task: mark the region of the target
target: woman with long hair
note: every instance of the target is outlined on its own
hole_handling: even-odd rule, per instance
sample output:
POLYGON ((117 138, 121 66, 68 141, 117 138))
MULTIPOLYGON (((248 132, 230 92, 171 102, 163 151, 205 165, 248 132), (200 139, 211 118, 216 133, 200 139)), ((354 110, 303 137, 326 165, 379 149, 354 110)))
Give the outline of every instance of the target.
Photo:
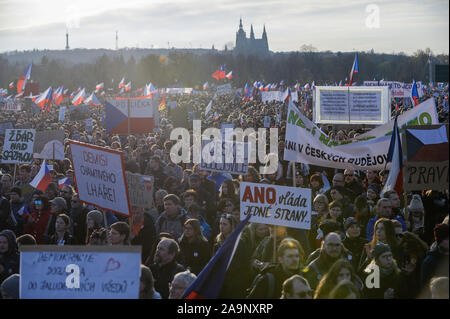
POLYGON ((236 200, 237 196, 235 189, 234 182, 231 180, 227 179, 225 180, 224 180, 220 188, 219 193, 219 200, 226 199, 236 200))
POLYGON ((146 266, 141 264, 140 269, 141 270, 140 277, 139 299, 162 299, 160 295, 154 288, 154 278, 152 273, 149 267, 146 266))
POLYGON ((330 292, 341 282, 346 280, 350 281, 361 291, 363 287, 363 284, 360 278, 358 277, 349 261, 344 259, 339 259, 341 260, 336 261, 325 276, 321 280, 318 285, 315 294, 314 299, 330 299, 330 292))
POLYGON ((213 250, 213 256, 217 251, 223 244, 225 240, 231 233, 237 225, 237 222, 233 215, 229 214, 222 214, 219 221, 219 233, 216 237, 214 241, 213 250))
POLYGON ((24 234, 31 234, 35 238, 38 245, 46 243, 44 235, 51 217, 51 212, 49 202, 46 196, 38 195, 40 196, 36 196, 32 203, 32 209, 31 213, 27 216, 27 220, 24 229, 24 234))
POLYGON ((372 259, 371 253, 376 244, 380 242, 389 246, 393 255, 393 258, 397 261, 400 257, 399 249, 395 231, 394 225, 392 221, 386 218, 380 218, 375 222, 374 229, 374 233, 372 241, 366 245, 360 260, 365 262, 361 266, 360 264, 359 270, 365 269, 369 264, 372 259))
POLYGON ((208 262, 211 257, 211 252, 208 240, 203 236, 200 223, 197 219, 190 218, 184 224, 184 228, 182 236, 179 239, 180 254, 179 255, 179 261, 185 268, 189 268, 191 272, 197 275, 200 273, 203 268, 208 262))

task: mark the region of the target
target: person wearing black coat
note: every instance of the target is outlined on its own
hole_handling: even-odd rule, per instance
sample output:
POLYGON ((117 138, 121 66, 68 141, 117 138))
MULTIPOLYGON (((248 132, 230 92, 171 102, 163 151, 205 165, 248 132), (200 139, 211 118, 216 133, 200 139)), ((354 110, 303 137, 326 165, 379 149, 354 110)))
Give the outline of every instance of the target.
POLYGON ((13 274, 19 273, 20 261, 20 257, 17 246, 16 241, 16 237, 14 233, 10 230, 4 230, 0 232, 0 284, 7 278, 13 274))
POLYGON ((179 242, 180 249, 179 262, 187 269, 188 267, 193 274, 198 275, 211 258, 211 247, 208 241, 202 234, 200 223, 197 219, 189 219, 185 222, 183 235, 180 237, 179 242))
POLYGON ((421 281, 423 287, 428 286, 430 281, 434 277, 448 277, 449 275, 449 224, 439 224, 435 226, 434 231, 435 242, 432 246, 426 257, 422 263, 421 274, 421 281))
POLYGON ((130 225, 131 230, 130 235, 131 241, 131 245, 138 245, 142 246, 142 263, 144 263, 150 255, 157 236, 155 226, 155 222, 150 214, 144 213, 144 208, 132 206, 132 215, 130 225))
POLYGON ((179 246, 177 242, 173 239, 163 238, 159 243, 156 249, 154 258, 154 262, 149 267, 151 270, 155 280, 154 285, 155 290, 160 293, 163 299, 167 299, 169 295, 169 283, 171 283, 175 275, 176 274, 185 270, 186 269, 175 260, 179 252, 179 246))
POLYGON ((346 238, 342 242, 343 246, 350 251, 352 258, 350 261, 355 271, 358 269, 365 245, 368 243, 368 240, 360 236, 361 232, 361 228, 359 222, 353 217, 351 217, 345 220, 344 227, 346 234, 346 238))

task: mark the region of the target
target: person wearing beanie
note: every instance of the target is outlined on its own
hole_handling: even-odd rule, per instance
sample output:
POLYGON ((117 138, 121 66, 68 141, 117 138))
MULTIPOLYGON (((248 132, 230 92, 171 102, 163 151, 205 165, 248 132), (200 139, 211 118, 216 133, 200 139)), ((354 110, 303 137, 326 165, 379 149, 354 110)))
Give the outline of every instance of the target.
POLYGON ((425 259, 422 264, 421 273, 421 281, 424 286, 428 286, 430 281, 434 277, 449 277, 449 224, 437 224, 434 228, 434 234, 435 242, 431 247, 425 259))
POLYGON ((371 252, 372 260, 370 264, 365 269, 363 273, 363 282, 365 283, 363 293, 363 298, 372 299, 391 299, 398 298, 398 293, 404 278, 394 259, 389 245, 379 242, 373 248, 371 252), (379 279, 379 287, 367 285, 368 282, 374 283, 379 279), (377 269, 378 271, 379 278, 376 278, 377 269))
POLYGON ((2 299, 19 299, 20 278, 20 274, 13 274, 4 280, 0 287, 1 295, 2 299))
POLYGON ((344 222, 345 238, 342 243, 343 243, 344 247, 350 251, 352 255, 352 260, 350 261, 355 270, 357 270, 360 264, 361 260, 360 261, 363 251, 364 247, 368 242, 368 240, 361 236, 361 227, 357 219, 353 217, 348 217, 344 222))
POLYGON ((409 230, 417 235, 422 239, 424 239, 424 223, 425 213, 423 204, 420 195, 414 194, 408 207, 409 219, 408 217, 409 225, 409 230))
POLYGON ((51 217, 48 224, 45 232, 44 235, 43 235, 46 241, 46 244, 50 244, 51 240, 51 238, 55 233, 55 225, 57 217, 61 214, 65 214, 67 210, 67 205, 65 199, 62 197, 56 197, 49 201, 51 213, 51 217))

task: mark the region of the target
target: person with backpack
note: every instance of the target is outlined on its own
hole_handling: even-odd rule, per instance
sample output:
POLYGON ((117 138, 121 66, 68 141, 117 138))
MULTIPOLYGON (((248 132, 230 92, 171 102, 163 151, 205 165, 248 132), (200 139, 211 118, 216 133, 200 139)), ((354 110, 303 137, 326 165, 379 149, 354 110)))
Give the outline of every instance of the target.
POLYGON ((296 274, 299 274, 300 264, 300 257, 301 253, 298 247, 301 245, 294 239, 290 238, 282 241, 277 250, 277 259, 278 263, 274 264, 270 264, 263 269, 255 278, 251 286, 248 290, 247 299, 279 299, 282 295, 282 288, 283 284, 287 279, 296 274))

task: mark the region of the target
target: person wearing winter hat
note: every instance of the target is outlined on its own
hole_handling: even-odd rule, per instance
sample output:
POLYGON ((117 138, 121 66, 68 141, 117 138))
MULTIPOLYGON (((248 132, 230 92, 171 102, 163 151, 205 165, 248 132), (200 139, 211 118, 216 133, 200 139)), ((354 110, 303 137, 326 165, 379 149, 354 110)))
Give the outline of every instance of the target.
POLYGON ((50 244, 51 238, 55 233, 55 225, 57 217, 61 214, 65 214, 67 210, 67 205, 65 199, 62 197, 55 197, 54 199, 50 200, 49 201, 51 213, 51 217, 48 224, 45 232, 43 236, 44 236, 46 243, 46 244, 50 244))
POLYGON ((104 216, 103 215, 99 210, 91 210, 87 215, 86 219, 87 227, 87 231, 86 244, 90 243, 89 242, 89 239, 93 231, 96 230, 100 229, 103 225, 104 216))
POLYGON ((398 267, 391 251, 389 245, 380 242, 375 245, 371 252, 372 260, 370 264, 364 269, 364 281, 366 284, 363 291, 363 297, 370 299, 393 299, 397 297, 401 282, 401 271, 398 267), (376 283, 379 280, 379 286, 367 285, 368 281, 373 283, 374 279, 376 283), (372 279, 377 273, 376 268, 378 268, 379 278, 372 279))
POLYGON ((425 259, 422 264, 421 274, 421 278, 422 284, 428 286, 430 281, 434 277, 449 277, 449 224, 437 224, 434 228, 434 234, 435 242, 431 247, 425 259))
POLYGON ((19 299, 20 279, 20 275, 18 274, 13 274, 4 280, 0 287, 1 295, 2 299, 19 299))
POLYGON ((353 217, 350 217, 345 220, 344 224, 344 228, 346 236, 342 243, 343 243, 344 247, 350 251, 352 255, 351 263, 355 270, 359 268, 360 261, 364 247, 368 242, 365 238, 361 237, 361 227, 357 219, 353 217))
POLYGON ((414 233, 421 237, 424 232, 424 215, 425 217, 424 207, 420 195, 414 194, 408 207, 409 217, 408 215, 409 226, 409 230, 414 233))

